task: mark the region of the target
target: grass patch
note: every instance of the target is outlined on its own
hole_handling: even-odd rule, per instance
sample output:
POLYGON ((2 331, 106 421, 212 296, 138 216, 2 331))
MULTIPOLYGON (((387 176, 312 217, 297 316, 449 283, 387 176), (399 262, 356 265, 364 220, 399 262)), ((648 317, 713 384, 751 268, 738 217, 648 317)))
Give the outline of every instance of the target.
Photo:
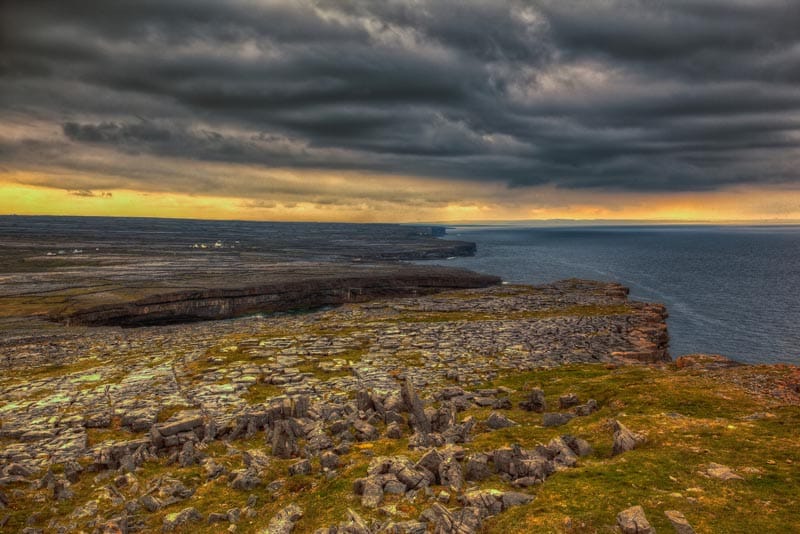
POLYGON ((183 404, 175 404, 166 406, 160 409, 157 418, 157 423, 162 423, 167 421, 175 415, 184 411, 197 409, 196 407, 183 404))
POLYGON ((349 366, 345 366, 340 369, 325 369, 324 364, 332 363, 332 360, 342 360, 353 364, 359 362, 366 352, 366 348, 355 348, 336 354, 329 358, 323 359, 308 359, 295 367, 302 373, 308 373, 323 381, 328 380, 335 377, 350 376, 351 372, 349 366))
POLYGON ((146 436, 148 432, 132 432, 120 426, 119 422, 119 418, 115 418, 110 427, 106 428, 86 428, 88 446, 92 447, 106 441, 125 441, 140 438, 146 436))
MULTIPOLYGON (((16 376, 12 379, 2 381, 6 384, 14 384, 52 378, 59 378, 76 373, 98 368, 107 364, 93 357, 78 360, 73 362, 48 365, 23 369, 15 369, 16 376)), ((83 382, 88 383, 92 381, 82 380, 80 376, 73 381, 77 383, 83 382)), ((94 373, 87 376, 94 377, 94 373)))
MULTIPOLYGON (((800 532, 800 519, 794 511, 800 494, 800 477, 796 476, 800 453, 796 430, 800 424, 800 407, 790 406, 773 410, 775 418, 752 421, 743 420, 747 415, 767 409, 765 402, 732 385, 713 380, 700 373, 631 366, 609 371, 598 364, 522 373, 497 380, 491 383, 519 389, 512 396, 515 408, 504 412, 521 426, 480 434, 468 448, 482 451, 517 442, 528 447, 569 432, 589 440, 596 452, 581 461, 578 467, 555 474, 536 490, 536 500, 529 505, 514 509, 487 521, 487 532, 564 532, 565 519, 570 518, 575 532, 614 532, 616 514, 631 505, 642 504, 652 525, 659 531, 672 531, 663 511, 674 509, 682 511, 698 532, 800 532), (557 410, 557 396, 569 392, 577 393, 581 399, 596 398, 602 407, 596 414, 575 419, 563 427, 547 429, 540 426, 541 416, 516 408, 526 389, 541 385, 552 410, 557 410), (648 442, 642 447, 617 457, 611 457, 612 434, 605 423, 609 418, 617 418, 633 430, 647 434, 648 442), (710 461, 728 465, 746 480, 724 482, 702 476, 702 471, 710 461), (765 511, 754 515, 753 505, 765 511)), ((467 412, 482 420, 490 409, 467 412)))
POLYGON ((459 310, 430 312, 409 312, 403 313, 398 317, 390 319, 383 319, 379 322, 389 321, 411 323, 431 323, 463 321, 467 322, 476 321, 508 321, 568 316, 583 317, 631 314, 632 308, 627 305, 609 305, 605 306, 593 305, 576 305, 562 308, 557 308, 537 310, 511 311, 504 313, 500 319, 496 313, 463 311, 459 310))
POLYGON ((249 387, 247 391, 240 397, 249 404, 260 404, 265 402, 272 398, 283 394, 283 388, 276 385, 259 383, 249 387))

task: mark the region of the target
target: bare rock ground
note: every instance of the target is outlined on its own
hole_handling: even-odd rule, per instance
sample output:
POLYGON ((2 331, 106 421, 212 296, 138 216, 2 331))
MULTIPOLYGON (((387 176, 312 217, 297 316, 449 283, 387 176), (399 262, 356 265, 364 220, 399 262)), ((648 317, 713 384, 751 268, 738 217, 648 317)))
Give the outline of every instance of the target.
MULTIPOLYGON (((335 477, 340 457, 363 444, 389 436, 403 441, 408 450, 442 450, 440 459, 421 470, 404 460, 357 488, 365 508, 379 508, 385 494, 401 494, 413 500, 418 493, 441 501, 422 516, 424 523, 471 533, 486 518, 528 498, 509 493, 465 493, 469 480, 489 471, 503 474, 518 488, 540 483, 556 470, 573 465, 590 444, 566 436, 537 451, 484 451, 487 456, 467 458, 455 448, 483 430, 470 418, 459 420, 458 413, 475 406, 511 407, 506 391, 478 388, 500 374, 581 362, 668 362, 664 307, 628 301, 625 289, 615 284, 571 280, 544 286, 500 286, 349 305, 321 312, 132 329, 98 328, 47 343, 23 341, 6 347, 0 397, 0 486, 14 489, 6 500, 22 499, 28 485, 45 489, 46 497, 71 508, 68 517, 31 516, 25 521, 52 529, 96 528, 123 515, 127 531, 146 529, 148 515, 181 506, 163 519, 165 531, 208 518, 190 505, 197 489, 169 477, 182 470, 201 470, 209 480, 226 479, 232 491, 256 492, 278 481, 270 467, 284 461, 291 479, 313 476, 318 471, 335 477), (87 477, 109 481, 97 508, 98 497, 69 489, 87 477), (156 479, 142 475, 154 461, 163 467, 156 479), (457 513, 441 506, 452 498, 463 500, 457 513), (240 450, 241 441, 262 443, 257 449, 240 450), (443 485, 447 499, 424 489, 443 485), (231 458, 242 458, 238 468, 231 458)), ((267 529, 286 529, 298 512, 274 520, 267 529)), ((360 523, 355 512, 342 522, 360 523)), ((569 405, 575 417, 585 407, 569 405)), ((411 523, 394 532, 415 531, 411 523)))

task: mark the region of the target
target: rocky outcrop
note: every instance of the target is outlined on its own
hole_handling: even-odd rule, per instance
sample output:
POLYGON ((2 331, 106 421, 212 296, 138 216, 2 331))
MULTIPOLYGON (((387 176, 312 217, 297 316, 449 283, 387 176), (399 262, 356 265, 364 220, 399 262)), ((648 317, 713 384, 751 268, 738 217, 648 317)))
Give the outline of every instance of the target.
POLYGON ((470 272, 465 270, 434 267, 399 266, 388 271, 365 272, 356 276, 311 276, 307 279, 273 282, 268 284, 237 288, 214 288, 158 294, 130 302, 78 310, 57 318, 71 325, 110 326, 132 327, 228 318, 257 313, 266 313, 308 309, 354 302, 363 302, 380 298, 413 296, 430 294, 445 290, 487 287, 501 282, 498 277, 470 272))

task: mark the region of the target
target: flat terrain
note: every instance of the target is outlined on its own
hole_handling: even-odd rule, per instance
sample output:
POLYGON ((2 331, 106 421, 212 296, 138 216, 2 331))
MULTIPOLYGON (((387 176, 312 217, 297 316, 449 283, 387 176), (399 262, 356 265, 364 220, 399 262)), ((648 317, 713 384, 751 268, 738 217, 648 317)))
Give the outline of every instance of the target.
POLYGON ((290 223, 265 223, 99 218, 41 217, 0 217, 0 331, 6 339, 27 334, 36 335, 57 329, 54 323, 135 324, 191 321, 366 300, 373 297, 431 292, 441 288, 478 287, 500 282, 497 278, 444 267, 411 265, 399 261, 474 254, 474 243, 436 239, 445 229, 427 226, 290 223), (380 288, 390 288, 383 296, 380 288))

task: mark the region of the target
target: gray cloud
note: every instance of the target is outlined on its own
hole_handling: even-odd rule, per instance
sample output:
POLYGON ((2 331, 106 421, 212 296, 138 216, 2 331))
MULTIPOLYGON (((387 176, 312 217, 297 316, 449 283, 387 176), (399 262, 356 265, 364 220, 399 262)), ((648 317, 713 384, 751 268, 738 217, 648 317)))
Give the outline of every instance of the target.
POLYGON ((84 189, 82 190, 73 190, 68 192, 70 195, 79 197, 94 198, 98 197, 101 198, 110 198, 114 195, 110 192, 96 192, 89 190, 84 189))
MULTIPOLYGON (((98 163, 79 156, 86 151, 280 167, 358 170, 449 179, 505 182, 513 187, 553 184, 559 187, 635 191, 706 191, 737 184, 797 184, 800 159, 800 46, 800 5, 783 0, 678 0, 660 3, 631 0, 564 2, 558 0, 486 2, 333 1, 263 2, 88 0, 77 3, 27 0, 4 2, 0 61, 1 121, 14 114, 51 124, 61 138, 29 136, 0 143, 4 166, 43 166, 43 160, 70 170, 98 172, 98 163)), ((115 163, 113 171, 146 190, 150 182, 142 169, 122 169, 115 163)), ((220 188, 221 177, 198 184, 176 180, 173 189, 220 188)), ((235 184, 245 193, 261 190, 258 185, 235 184)))

